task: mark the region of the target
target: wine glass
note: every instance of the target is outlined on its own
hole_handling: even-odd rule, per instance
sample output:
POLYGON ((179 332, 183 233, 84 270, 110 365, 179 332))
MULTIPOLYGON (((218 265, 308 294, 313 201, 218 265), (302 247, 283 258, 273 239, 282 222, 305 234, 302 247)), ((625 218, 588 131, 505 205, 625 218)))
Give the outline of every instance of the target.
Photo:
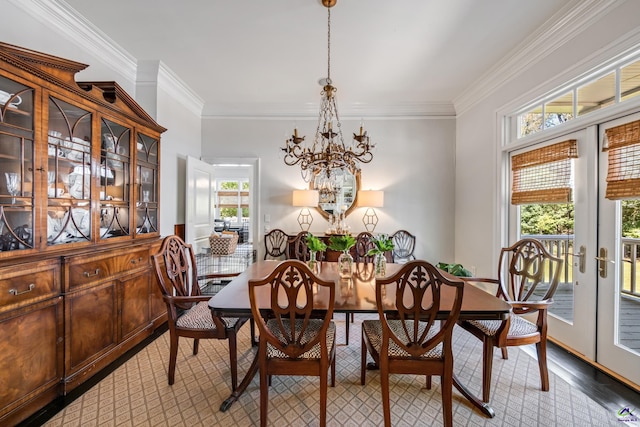
POLYGON ((5 172, 7 190, 12 197, 12 204, 16 203, 15 202, 15 197, 18 193, 20 182, 20 177, 18 173, 5 172))

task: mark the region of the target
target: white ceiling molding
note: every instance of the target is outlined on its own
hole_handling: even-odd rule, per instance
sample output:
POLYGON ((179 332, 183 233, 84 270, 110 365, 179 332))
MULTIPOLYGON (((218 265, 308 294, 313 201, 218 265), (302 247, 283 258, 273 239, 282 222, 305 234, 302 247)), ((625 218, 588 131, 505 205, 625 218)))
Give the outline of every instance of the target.
POLYGON ((158 80, 158 84, 159 88, 164 90, 172 97, 178 101, 190 111, 199 117, 201 117, 205 101, 200 97, 181 79, 168 67, 161 61, 159 61, 158 80))
MULTIPOLYGON (((351 118, 358 118, 386 117, 398 119, 402 118, 455 117, 456 112, 452 103, 446 102, 426 102, 422 103, 400 103, 392 105, 368 105, 362 104, 343 106, 339 109, 340 117, 344 119, 351 118)), ((253 104, 217 105, 215 109, 206 109, 202 118, 225 118, 248 119, 261 118, 288 119, 292 117, 302 119, 308 118, 317 120, 320 106, 316 103, 299 104, 297 105, 277 103, 269 104, 253 104)))
POLYGON ((136 75, 136 59, 118 45, 81 15, 76 12, 62 0, 9 0, 17 7, 21 8, 30 15, 63 34, 89 52, 100 52, 99 58, 103 59, 105 65, 134 82, 136 75))
POLYGON ((599 19, 607 10, 618 6, 615 0, 571 0, 551 19, 509 53, 503 61, 499 62, 471 84, 469 88, 453 101, 458 116, 462 114, 487 97, 507 82, 578 35, 583 30, 587 28, 594 21, 599 19))

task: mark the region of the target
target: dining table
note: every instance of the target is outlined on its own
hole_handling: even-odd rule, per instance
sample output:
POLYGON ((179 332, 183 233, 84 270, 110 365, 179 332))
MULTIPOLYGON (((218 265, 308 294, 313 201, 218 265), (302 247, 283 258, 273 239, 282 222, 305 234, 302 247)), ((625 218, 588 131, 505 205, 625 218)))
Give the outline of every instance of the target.
MULTIPOLYGON (((321 279, 334 282, 336 286, 334 305, 334 313, 378 313, 375 288, 376 278, 373 263, 354 263, 353 274, 348 278, 341 278, 337 262, 318 262, 314 272, 321 279)), ((281 261, 275 260, 264 260, 252 264, 242 273, 231 281, 209 300, 208 305, 214 315, 222 317, 252 317, 248 281, 266 278, 281 261)), ((465 282, 459 320, 500 320, 506 318, 511 310, 511 305, 502 300, 469 283, 465 282)), ((257 354, 240 384, 220 406, 220 411, 225 412, 241 396, 253 379, 259 368, 257 354)), ((458 378, 454 372, 453 385, 470 403, 488 417, 495 417, 495 412, 491 406, 473 394, 458 378)), ((452 305, 455 291, 444 286, 441 296, 438 318, 446 318, 452 305)), ((271 305, 270 294, 264 293, 256 295, 256 302, 259 308, 268 310, 271 305)), ((314 297, 314 308, 320 310, 327 305, 327 299, 321 290, 314 297)), ((390 277, 402 268, 402 264, 388 263, 385 276, 390 277)), ((395 297, 387 292, 384 305, 388 313, 393 311, 395 297)), ((442 271, 442 275, 453 280, 461 279, 442 271)))

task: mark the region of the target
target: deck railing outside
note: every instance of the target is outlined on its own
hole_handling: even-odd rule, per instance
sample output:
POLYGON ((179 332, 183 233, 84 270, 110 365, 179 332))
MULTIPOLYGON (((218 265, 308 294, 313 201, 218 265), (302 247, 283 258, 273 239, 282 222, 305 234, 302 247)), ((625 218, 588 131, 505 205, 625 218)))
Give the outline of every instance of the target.
MULTIPOLYGON (((640 239, 634 238, 622 238, 623 282, 620 293, 640 298, 640 239)), ((564 259, 563 268, 560 279, 560 283, 568 283, 572 281, 572 270, 574 249, 573 246, 573 235, 524 235, 521 237, 534 238, 542 242, 546 249, 555 256, 564 259)))

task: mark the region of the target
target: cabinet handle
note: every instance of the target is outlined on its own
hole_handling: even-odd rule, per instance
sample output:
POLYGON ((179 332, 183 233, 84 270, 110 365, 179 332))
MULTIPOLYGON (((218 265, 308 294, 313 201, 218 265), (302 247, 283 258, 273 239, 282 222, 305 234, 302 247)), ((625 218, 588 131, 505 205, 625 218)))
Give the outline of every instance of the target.
POLYGON ((100 270, 98 267, 93 273, 84 271, 83 275, 88 278, 91 277, 93 277, 99 275, 100 271, 100 270))
POLYGON ((21 295, 32 291, 35 287, 35 283, 34 285, 33 283, 29 285, 28 289, 21 292, 20 292, 16 289, 11 289, 10 288, 9 293, 15 296, 21 295))
POLYGON ((140 257, 136 260, 137 259, 132 259, 130 262, 133 264, 135 264, 139 262, 141 262, 144 260, 142 259, 144 258, 140 257))

